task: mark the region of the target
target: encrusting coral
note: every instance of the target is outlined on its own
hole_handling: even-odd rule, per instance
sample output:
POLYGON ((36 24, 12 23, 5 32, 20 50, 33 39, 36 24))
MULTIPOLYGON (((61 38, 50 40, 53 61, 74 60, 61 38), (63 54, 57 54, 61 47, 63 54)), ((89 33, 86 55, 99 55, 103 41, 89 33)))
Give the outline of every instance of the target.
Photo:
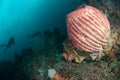
POLYGON ((66 41, 68 42, 64 43, 64 49, 65 53, 64 51, 63 56, 68 62, 75 61, 76 63, 80 63, 86 58, 81 55, 78 55, 82 52, 76 50, 76 49, 70 41, 66 41))

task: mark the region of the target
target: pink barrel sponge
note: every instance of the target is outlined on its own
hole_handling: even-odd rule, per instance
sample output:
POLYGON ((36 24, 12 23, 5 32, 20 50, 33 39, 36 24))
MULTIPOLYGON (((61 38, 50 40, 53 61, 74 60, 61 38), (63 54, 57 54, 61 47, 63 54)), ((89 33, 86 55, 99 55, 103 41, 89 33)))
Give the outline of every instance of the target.
POLYGON ((83 6, 72 12, 67 15, 67 26, 68 36, 69 38, 72 42, 75 47, 81 50, 89 52, 99 52, 103 50, 103 47, 107 45, 108 40, 110 36, 110 25, 108 20, 106 16, 99 10, 91 6, 83 5, 85 6, 83 6))

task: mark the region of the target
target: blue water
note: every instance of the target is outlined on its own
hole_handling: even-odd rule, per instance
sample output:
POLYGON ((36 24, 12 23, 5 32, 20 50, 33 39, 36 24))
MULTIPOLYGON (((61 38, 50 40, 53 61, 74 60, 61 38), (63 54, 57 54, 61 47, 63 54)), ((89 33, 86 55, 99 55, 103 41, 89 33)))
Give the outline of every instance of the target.
MULTIPOLYGON (((11 46, 7 49, 6 53, 3 53, 4 49, 4 47, 0 47, 0 61, 5 60, 13 60, 14 53, 20 53, 21 50, 30 46, 31 46, 31 39, 26 38, 26 36, 33 33, 37 31, 39 31, 42 33, 47 29, 48 29, 52 30, 54 27, 58 27, 62 32, 63 33, 67 32, 66 31, 66 15, 70 12, 74 10, 74 8, 72 7, 74 0, 0 0, 0 44, 4 44, 8 42, 11 37, 15 37, 15 44, 11 46)), ((81 2, 77 3, 80 4, 81 4, 81 2)))

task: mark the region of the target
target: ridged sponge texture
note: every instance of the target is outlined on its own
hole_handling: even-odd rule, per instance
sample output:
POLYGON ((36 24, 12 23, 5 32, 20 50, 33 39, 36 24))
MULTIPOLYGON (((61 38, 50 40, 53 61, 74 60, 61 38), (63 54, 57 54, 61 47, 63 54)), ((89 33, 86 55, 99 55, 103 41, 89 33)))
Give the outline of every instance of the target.
POLYGON ((86 5, 83 6, 72 12, 68 14, 66 19, 67 23, 67 27, 68 35, 69 38, 72 42, 75 47, 82 50, 89 52, 98 52, 104 49, 102 48, 107 45, 108 40, 110 36, 110 26, 109 22, 107 18, 101 11, 94 7, 86 5))

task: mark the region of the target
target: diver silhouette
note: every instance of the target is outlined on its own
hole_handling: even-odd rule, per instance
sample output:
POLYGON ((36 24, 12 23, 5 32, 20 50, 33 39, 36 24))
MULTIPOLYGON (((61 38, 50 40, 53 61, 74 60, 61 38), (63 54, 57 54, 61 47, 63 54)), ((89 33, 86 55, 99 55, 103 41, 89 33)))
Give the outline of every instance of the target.
POLYGON ((27 38, 33 38, 39 36, 41 34, 40 31, 38 31, 34 33, 27 36, 27 38))
POLYGON ((9 43, 0 45, 0 47, 4 47, 5 46, 3 53, 5 53, 7 49, 13 45, 14 43, 15 45, 14 38, 15 37, 11 37, 8 42, 9 43))

